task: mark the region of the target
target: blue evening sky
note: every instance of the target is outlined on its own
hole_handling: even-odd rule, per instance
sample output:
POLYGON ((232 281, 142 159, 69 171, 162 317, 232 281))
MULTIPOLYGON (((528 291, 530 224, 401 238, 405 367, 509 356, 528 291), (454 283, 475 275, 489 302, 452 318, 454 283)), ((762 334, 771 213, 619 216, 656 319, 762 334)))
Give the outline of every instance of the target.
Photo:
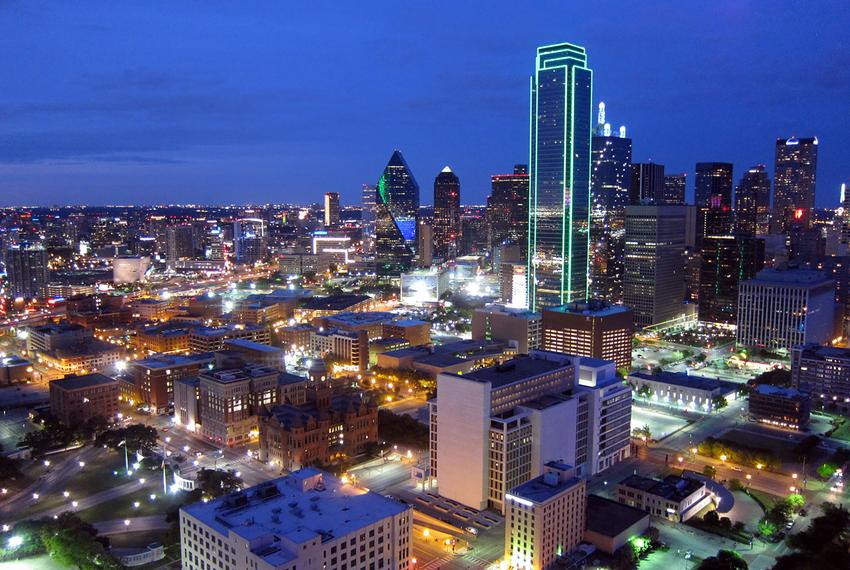
POLYGON ((746 167, 762 162, 772 168, 774 138, 791 135, 820 137, 817 205, 835 205, 841 182, 850 181, 850 42, 850 9, 846 0, 818 1, 442 2, 397 0, 393 2, 199 2, 163 1, 78 2, 0 1, 0 205, 37 204, 317 202, 325 191, 340 191, 344 204, 359 201, 360 184, 375 181, 395 147, 402 150, 422 188, 422 203, 431 203, 433 178, 446 163, 461 177, 463 203, 482 203, 489 192, 489 177, 528 159, 528 83, 536 46, 568 40, 586 47, 595 76, 594 99, 607 101, 609 122, 628 126, 636 161, 652 160, 692 174, 696 161, 734 161, 736 182, 746 167))

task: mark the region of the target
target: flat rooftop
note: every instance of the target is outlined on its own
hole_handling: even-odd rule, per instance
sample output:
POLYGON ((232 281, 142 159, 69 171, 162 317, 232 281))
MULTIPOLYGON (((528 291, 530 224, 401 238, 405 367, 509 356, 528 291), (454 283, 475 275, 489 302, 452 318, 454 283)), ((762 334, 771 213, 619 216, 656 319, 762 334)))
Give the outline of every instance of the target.
POLYGON ((328 325, 337 324, 349 326, 376 324, 392 321, 395 316, 393 313, 372 311, 373 312, 345 312, 336 314, 327 318, 328 325))
POLYGON ((640 510, 630 506, 593 494, 587 496, 586 521, 586 529, 607 537, 615 537, 638 522, 644 519, 649 523, 649 513, 640 510))
POLYGON ((225 345, 269 353, 282 353, 283 351, 281 348, 259 343, 245 339, 230 339, 225 342, 225 345))
POLYGON ((634 489, 640 490, 665 499, 679 502, 692 495, 704 486, 704 483, 698 480, 681 477, 674 475, 669 475, 662 480, 653 479, 634 474, 628 477, 619 484, 634 489))
POLYGON ((214 360, 214 353, 210 352, 187 355, 173 355, 159 354, 130 362, 130 366, 137 366, 152 369, 166 369, 178 366, 183 366, 195 364, 202 364, 210 362, 214 360))
POLYGON ((463 374, 463 378, 484 382, 489 382, 494 387, 503 386, 524 380, 531 377, 571 367, 569 363, 540 359, 523 355, 514 358, 500 365, 480 369, 463 374))
POLYGON ((74 390, 97 387, 102 385, 117 384, 116 380, 99 373, 93 373, 88 375, 76 376, 67 376, 61 379, 53 380, 50 383, 51 386, 56 386, 64 390, 74 390))
POLYGON ((202 372, 201 377, 205 379, 209 379, 221 383, 226 383, 261 377, 271 375, 277 375, 281 373, 277 370, 269 367, 257 365, 249 365, 241 368, 219 369, 202 372))
POLYGON ((546 311, 595 317, 603 317, 626 313, 631 313, 632 309, 626 306, 613 304, 598 300, 590 300, 588 301, 579 301, 556 307, 547 308, 546 311))
POLYGON ((256 331, 264 329, 265 327, 258 325, 247 324, 243 325, 238 325, 232 324, 218 327, 198 327, 191 329, 191 334, 199 336, 212 337, 210 338, 225 336, 234 332, 241 331, 256 331))
POLYGON ((850 359, 850 348, 845 348, 829 346, 825 346, 814 343, 811 343, 806 345, 795 347, 794 350, 801 350, 803 358, 810 358, 825 359, 829 358, 836 359, 850 359))
POLYGON ((403 319, 386 323, 393 326, 406 327, 411 327, 425 325, 430 325, 430 323, 425 321, 414 319, 403 319))
POLYGON ((778 396, 790 399, 801 399, 808 398, 810 395, 795 388, 777 386, 766 384, 759 384, 752 390, 760 394, 778 396))
POLYGON ((86 328, 79 324, 63 323, 58 324, 51 324, 41 325, 30 328, 31 331, 40 334, 53 335, 71 332, 82 331, 86 328))
POLYGON ((678 386, 708 391, 713 391, 721 388, 725 390, 732 391, 739 389, 740 385, 735 383, 704 377, 665 371, 655 374, 639 371, 629 374, 629 377, 635 377, 649 381, 665 383, 678 386))
POLYGON ((308 310, 335 310, 340 311, 356 305, 360 303, 368 301, 371 297, 364 295, 331 295, 333 296, 305 298, 300 301, 300 308, 308 310))
POLYGON ((822 271, 809 269, 791 268, 767 268, 758 272, 755 278, 744 282, 754 284, 777 285, 811 287, 834 281, 822 271))
POLYGON ((578 477, 573 476, 564 480, 559 480, 552 484, 545 482, 545 475, 541 475, 511 490, 509 494, 539 504, 544 502, 566 490, 580 483, 582 480, 578 477))
MULTIPOLYGON (((305 468, 288 475, 239 492, 207 502, 198 502, 180 509, 224 535, 233 533, 249 542, 266 537, 281 537, 299 545, 319 538, 324 542, 346 536, 384 519, 404 513, 409 507, 399 502, 376 493, 344 484, 339 479, 313 468, 305 468)), ((280 546, 281 540, 269 540, 269 544, 252 551, 273 566, 277 566, 298 556, 280 546)))

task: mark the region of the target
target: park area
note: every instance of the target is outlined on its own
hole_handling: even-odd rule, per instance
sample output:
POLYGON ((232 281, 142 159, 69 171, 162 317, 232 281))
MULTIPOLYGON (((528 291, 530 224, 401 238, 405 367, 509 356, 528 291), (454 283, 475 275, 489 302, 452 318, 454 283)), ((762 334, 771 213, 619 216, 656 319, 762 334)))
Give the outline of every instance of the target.
POLYGON ((632 430, 641 428, 648 426, 651 434, 650 438, 654 440, 658 441, 689 424, 689 420, 644 407, 636 405, 632 407, 631 426, 632 430))

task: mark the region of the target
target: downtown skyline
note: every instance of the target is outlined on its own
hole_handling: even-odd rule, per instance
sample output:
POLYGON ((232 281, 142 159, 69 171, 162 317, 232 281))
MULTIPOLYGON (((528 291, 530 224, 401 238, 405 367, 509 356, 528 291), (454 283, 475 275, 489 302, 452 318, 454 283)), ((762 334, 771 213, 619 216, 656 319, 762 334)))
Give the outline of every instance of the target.
POLYGON ((840 143, 845 79, 833 71, 848 57, 834 33, 848 20, 837 4, 808 15, 802 6, 778 7, 765 15, 764 3, 693 8, 601 4, 592 8, 572 7, 543 22, 544 6, 519 15, 503 4, 485 14, 466 6, 442 13, 438 8, 406 7, 392 16, 378 6, 365 13, 324 14, 325 36, 309 11, 278 18, 271 4, 261 10, 194 14, 177 6, 170 12, 140 6, 116 16, 106 7, 70 13, 9 4, 0 13, 6 52, 21 54, 2 63, 9 86, 0 102, 0 169, 1 205, 207 203, 253 203, 320 202, 325 192, 340 192, 343 205, 358 203, 361 184, 375 182, 393 149, 400 148, 419 181, 430 180, 447 164, 461 178, 461 203, 482 205, 490 191, 490 175, 510 172, 514 164, 528 162, 528 78, 533 72, 528 55, 536 46, 567 40, 586 47, 594 69, 594 105, 604 99, 612 125, 625 124, 634 144, 634 161, 664 163, 667 172, 689 172, 687 197, 692 200, 695 163, 711 161, 733 162, 735 184, 750 167, 765 163, 772 179, 775 138, 818 136, 821 144, 818 168, 817 207, 837 206, 840 183, 850 180, 850 150, 840 143), (316 62, 338 52, 345 64, 335 74, 323 74, 316 62), (807 50, 784 50, 791 32, 807 38, 807 50), (382 25, 389 31, 379 42, 374 32, 382 25), (515 16, 535 27, 511 26, 515 16), (252 41, 238 41, 246 28, 252 41))

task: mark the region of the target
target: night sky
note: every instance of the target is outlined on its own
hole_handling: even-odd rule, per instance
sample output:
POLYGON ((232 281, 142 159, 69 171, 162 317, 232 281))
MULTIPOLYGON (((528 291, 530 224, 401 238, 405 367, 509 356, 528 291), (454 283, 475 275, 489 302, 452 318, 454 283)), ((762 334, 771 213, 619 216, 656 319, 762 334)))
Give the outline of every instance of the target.
POLYGON ((772 171, 774 141, 777 136, 818 136, 821 141, 816 203, 826 207, 837 203, 840 183, 850 180, 850 10, 846 1, 676 2, 310 2, 295 9, 292 2, 0 2, 0 205, 40 204, 318 202, 325 191, 340 191, 344 203, 359 203, 361 183, 375 183, 395 147, 402 150, 421 187, 423 204, 432 202, 433 179, 446 163, 461 177, 463 203, 482 203, 489 192, 489 177, 528 157, 528 78, 533 70, 535 46, 567 41, 586 46, 594 76, 594 100, 605 100, 613 127, 625 124, 634 142, 634 160, 664 163, 668 172, 689 171, 689 197, 696 161, 734 161, 736 183, 747 166, 765 162, 772 171))

